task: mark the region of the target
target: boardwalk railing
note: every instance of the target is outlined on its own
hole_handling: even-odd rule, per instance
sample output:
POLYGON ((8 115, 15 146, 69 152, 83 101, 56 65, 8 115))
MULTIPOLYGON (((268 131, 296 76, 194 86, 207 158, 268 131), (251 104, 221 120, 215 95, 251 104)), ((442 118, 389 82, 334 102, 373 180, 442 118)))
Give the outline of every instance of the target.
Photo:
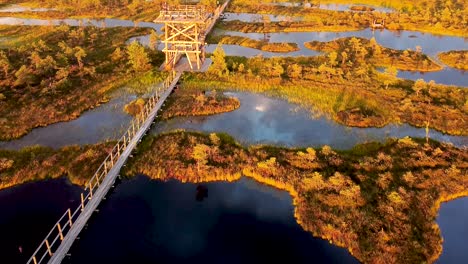
POLYGON ((81 194, 80 203, 74 211, 67 209, 66 211, 55 224, 28 261, 27 263, 35 264, 42 263, 50 260, 82 212, 86 210, 88 205, 99 188, 117 161, 128 147, 131 142, 135 140, 135 136, 140 132, 140 130, 152 113, 159 102, 160 98, 164 101, 167 97, 169 88, 171 91, 175 84, 175 80, 179 78, 181 73, 172 72, 168 78, 163 81, 155 90, 153 94, 146 103, 143 109, 131 122, 130 126, 124 134, 118 141, 92 177, 86 184, 84 190, 81 194), (164 98, 160 97, 165 94, 164 98))

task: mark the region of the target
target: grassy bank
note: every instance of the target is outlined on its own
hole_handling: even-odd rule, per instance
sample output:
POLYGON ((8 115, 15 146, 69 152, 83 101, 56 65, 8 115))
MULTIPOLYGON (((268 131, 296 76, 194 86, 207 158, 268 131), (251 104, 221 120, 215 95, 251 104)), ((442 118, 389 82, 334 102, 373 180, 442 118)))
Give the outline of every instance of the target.
POLYGON ((467 195, 468 182, 467 173, 468 156, 466 151, 435 142, 425 144, 420 140, 405 139, 391 140, 384 144, 370 143, 359 145, 348 151, 335 151, 326 146, 320 149, 289 149, 265 146, 243 148, 231 138, 223 134, 204 135, 196 133, 177 132, 147 138, 139 145, 136 156, 128 165, 124 173, 129 176, 142 173, 154 179, 176 179, 186 182, 201 182, 239 179, 242 175, 253 178, 258 181, 290 192, 296 205, 295 216, 304 229, 337 245, 348 248, 352 254, 364 263, 412 263, 433 262, 441 252, 442 240, 435 219, 440 202, 467 195))
POLYGON ((468 51, 466 50, 462 50, 458 51, 453 51, 445 52, 438 54, 439 59, 444 63, 449 66, 458 69, 466 71, 468 71, 468 51))
MULTIPOLYGON (((0 26, 0 34, 10 38, 1 43, 0 54, 0 62, 2 66, 0 72, 0 140, 6 140, 19 137, 27 133, 32 128, 77 118, 82 112, 108 100, 108 92, 128 82, 133 79, 142 77, 151 65, 135 70, 125 43, 131 37, 150 33, 149 29, 129 28, 118 28, 102 29, 91 27, 70 27, 63 25, 58 27, 38 26, 0 26)), ((134 56, 147 56, 149 61, 156 65, 160 64, 162 58, 158 52, 147 50, 134 56)))
POLYGON ((36 181, 67 176, 74 184, 83 185, 91 178, 96 170, 112 148, 113 143, 102 143, 102 144, 86 146, 68 146, 58 150, 38 146, 26 148, 19 151, 0 150, 0 189, 2 189, 32 181, 36 181))

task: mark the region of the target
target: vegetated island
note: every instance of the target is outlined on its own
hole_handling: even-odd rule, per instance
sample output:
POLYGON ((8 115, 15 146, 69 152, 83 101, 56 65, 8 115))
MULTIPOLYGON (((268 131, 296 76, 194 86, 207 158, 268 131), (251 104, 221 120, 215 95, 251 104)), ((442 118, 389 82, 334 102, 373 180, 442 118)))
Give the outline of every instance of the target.
POLYGON ((468 71, 468 50, 461 50, 459 51, 451 51, 445 52, 438 54, 439 59, 444 63, 449 66, 458 69, 466 71, 468 71))
POLYGON ((385 143, 371 143, 361 144, 348 151, 337 151, 325 146, 320 149, 290 149, 268 146, 242 147, 226 134, 205 134, 182 132, 175 132, 145 138, 138 147, 136 157, 130 161, 123 173, 128 176, 144 174, 153 179, 177 179, 183 182, 234 181, 243 175, 289 192, 293 196, 297 221, 306 230, 337 245, 347 248, 356 258, 365 263, 433 263, 442 251, 440 231, 435 221, 440 203, 459 197, 468 195, 468 153, 462 149, 432 141, 426 144, 424 139, 390 139, 385 143))
MULTIPOLYGON (((333 32, 354 31, 366 28, 368 24, 351 23, 342 23, 336 24, 332 23, 322 24, 320 22, 310 21, 294 21, 290 22, 286 21, 274 22, 247 22, 236 20, 230 21, 222 21, 216 24, 216 28, 228 31, 235 31, 247 33, 267 33, 290 32, 333 32)), ((348 19, 344 17, 339 20, 345 20, 348 19)))
POLYGON ((371 12, 375 10, 375 8, 373 7, 361 5, 354 5, 350 7, 350 10, 354 11, 365 12, 371 12))
MULTIPOLYGON (((202 116, 223 113, 233 111, 240 107, 240 102, 237 98, 225 96, 223 93, 219 93, 214 90, 208 92, 197 89, 175 89, 173 93, 166 101, 165 106, 160 117, 161 120, 166 120, 174 117, 183 116, 202 116)), ((128 113, 135 116, 142 111, 146 101, 142 97, 135 100, 124 106, 124 110, 128 113)))
POLYGON ((326 42, 314 41, 305 43, 305 47, 312 50, 322 51, 328 53, 335 52, 338 56, 338 53, 349 54, 351 50, 356 51, 358 48, 363 50, 359 51, 360 55, 366 57, 367 62, 378 67, 394 67, 399 70, 418 71, 422 72, 437 71, 441 70, 443 68, 425 54, 420 51, 406 50, 397 50, 385 47, 378 44, 374 37, 370 39, 363 38, 350 37, 346 38, 341 38, 326 42))
POLYGON ((7 140, 19 137, 27 133, 32 128, 77 118, 82 112, 108 100, 109 92, 113 89, 119 87, 134 78, 141 77, 143 73, 151 69, 151 63, 158 65, 163 59, 162 53, 154 50, 146 49, 135 42, 130 45, 125 45, 129 38, 150 33, 151 29, 131 28, 114 28, 104 29, 93 27, 71 27, 62 25, 57 27, 39 26, 0 26, 0 35, 8 37, 6 41, 0 41, 0 140, 7 140))
POLYGON ((273 43, 266 41, 257 40, 251 39, 247 37, 238 36, 220 35, 215 35, 217 36, 212 36, 207 39, 210 44, 226 44, 237 45, 269 52, 284 53, 296 51, 300 50, 296 43, 291 43, 281 42, 273 43))
MULTIPOLYGON (((380 21, 385 21, 385 28, 391 30, 412 30, 444 35, 467 36, 464 10, 468 9, 466 0, 450 0, 443 3, 437 0, 419 1, 409 1, 405 0, 385 2, 385 7, 395 8, 394 12, 385 13, 377 12, 346 12, 307 7, 307 5, 299 6, 291 6, 277 5, 246 0, 235 0, 228 6, 228 12, 280 15, 292 17, 301 17, 303 21, 290 21, 272 22, 267 20, 259 23, 250 23, 238 21, 226 21, 219 23, 223 29, 247 32, 289 32, 312 31, 345 31, 369 28, 375 20, 380 21)), ((321 1, 321 4, 325 3, 362 3, 362 1, 321 1)), ((365 1, 368 5, 382 6, 382 1, 365 1)))
POLYGON ((333 52, 323 56, 287 58, 264 58, 259 56, 251 58, 226 56, 220 46, 213 53, 213 63, 206 73, 187 73, 181 85, 185 88, 232 90, 265 93, 272 96, 280 97, 309 109, 314 113, 324 114, 344 125, 359 127, 382 127, 390 123, 407 123, 415 126, 431 128, 453 135, 468 135, 468 90, 460 87, 440 85, 432 81, 427 83, 421 79, 416 81, 404 80, 396 78, 398 71, 394 66, 389 67, 382 73, 377 71, 368 50, 362 47, 360 40, 356 38, 355 44, 348 47, 349 51, 333 52))

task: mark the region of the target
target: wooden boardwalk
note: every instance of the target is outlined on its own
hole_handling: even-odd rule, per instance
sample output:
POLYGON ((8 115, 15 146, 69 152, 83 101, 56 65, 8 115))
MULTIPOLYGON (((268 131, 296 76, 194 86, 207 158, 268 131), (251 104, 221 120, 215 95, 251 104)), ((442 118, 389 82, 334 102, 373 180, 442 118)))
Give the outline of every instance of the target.
MULTIPOLYGON (((75 211, 68 209, 56 223, 31 257, 27 263, 36 264, 45 262, 55 264, 61 263, 64 258, 78 236, 92 215, 113 185, 121 169, 142 138, 150 128, 153 122, 164 103, 171 93, 182 75, 182 71, 177 72, 173 71, 163 83, 155 88, 153 95, 148 99, 142 112, 132 120, 131 125, 109 154, 93 176, 88 182, 83 193, 81 193, 81 202, 75 211)), ((231 0, 227 0, 223 5, 217 8, 214 15, 209 22, 207 26, 205 36, 211 31, 217 20, 231 0)))
POLYGON ((50 257, 48 263, 60 263, 66 255, 75 240, 91 216, 114 183, 121 169, 134 149, 150 127, 162 106, 165 101, 171 93, 182 75, 182 72, 171 72, 169 77, 159 86, 156 89, 152 97, 149 98, 143 110, 132 122, 127 131, 118 142, 94 175, 86 185, 86 189, 81 195, 81 202, 74 212, 68 209, 55 225, 27 263, 41 263, 50 257))

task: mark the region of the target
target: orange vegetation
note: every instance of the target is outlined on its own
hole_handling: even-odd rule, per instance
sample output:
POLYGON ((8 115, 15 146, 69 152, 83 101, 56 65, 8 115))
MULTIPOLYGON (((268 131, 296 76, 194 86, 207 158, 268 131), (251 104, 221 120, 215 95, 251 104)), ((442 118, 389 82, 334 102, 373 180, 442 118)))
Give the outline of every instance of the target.
POLYGON ((135 76, 128 72, 126 65, 129 60, 125 50, 125 42, 131 37, 149 32, 149 29, 129 28, 116 28, 102 29, 91 27, 71 27, 64 25, 58 27, 40 26, 36 27, 24 26, 0 26, 0 35, 13 39, 7 48, 0 48, 0 140, 8 140, 22 136, 33 128, 76 118, 84 111, 94 107, 107 100, 107 95, 110 90, 123 84, 135 76))
POLYGON ((196 133, 176 132, 145 139, 139 147, 137 156, 132 160, 124 173, 128 175, 143 173, 154 179, 176 179, 186 182, 201 182, 239 179, 242 175, 253 178, 261 182, 290 192, 296 205, 295 216, 304 229, 339 246, 346 247, 356 258, 365 263, 411 263, 434 262, 442 250, 440 232, 435 220, 440 202, 468 194, 468 152, 449 145, 407 138, 390 140, 384 144, 370 143, 359 145, 348 151, 335 151, 327 146, 317 149, 290 149, 262 146, 245 149, 223 134, 212 134, 208 136, 196 133))
POLYGON ((224 96, 222 93, 217 93, 213 90, 207 94, 199 90, 193 90, 177 89, 171 96, 166 103, 167 107, 162 114, 162 119, 168 119, 179 116, 193 116, 210 115, 232 111, 240 107, 240 103, 238 99, 224 96))
POLYGON ((442 69, 442 67, 420 51, 406 50, 396 50, 379 45, 374 38, 370 40, 363 38, 347 37, 349 38, 341 38, 326 42, 314 41, 305 43, 305 47, 314 50, 329 52, 335 52, 339 54, 347 53, 350 57, 350 52, 358 53, 361 58, 374 66, 392 66, 400 70, 419 71, 438 71, 442 69))
POLYGON ((213 44, 216 43, 238 45, 270 52, 279 52, 277 53, 286 52, 284 53, 296 51, 300 50, 296 43, 288 43, 284 42, 272 43, 266 41, 251 39, 246 37, 238 36, 220 35, 215 36, 210 36, 209 42, 213 44))
POLYGON ((451 67, 453 67, 464 71, 468 71, 468 50, 455 50, 453 51, 443 52, 438 55, 439 59, 444 63, 451 67))
POLYGON ((0 150, 0 189, 2 189, 27 182, 67 176, 74 184, 84 185, 88 179, 92 176, 113 146, 111 142, 102 144, 87 146, 68 146, 58 150, 39 146, 35 147, 25 148, 19 151, 0 150))
POLYGON ((135 116, 139 114, 144 108, 145 102, 145 100, 141 98, 139 98, 137 99, 132 101, 124 106, 124 111, 129 114, 135 116))
POLYGON ((389 123, 408 123, 415 126, 432 128, 453 135, 468 135, 468 90, 459 87, 440 85, 432 81, 426 82, 422 80, 412 81, 395 78, 397 71, 394 67, 390 67, 383 73, 376 71, 374 65, 368 63, 367 53, 359 39, 355 39, 354 44, 346 47, 349 51, 344 51, 340 53, 332 52, 326 56, 286 58, 261 58, 227 57, 220 63, 213 63, 212 68, 224 66, 223 74, 203 73, 191 73, 184 78, 183 87, 211 88, 265 93, 283 98, 316 112, 323 113, 337 121, 348 126, 365 127, 381 127, 389 123))

